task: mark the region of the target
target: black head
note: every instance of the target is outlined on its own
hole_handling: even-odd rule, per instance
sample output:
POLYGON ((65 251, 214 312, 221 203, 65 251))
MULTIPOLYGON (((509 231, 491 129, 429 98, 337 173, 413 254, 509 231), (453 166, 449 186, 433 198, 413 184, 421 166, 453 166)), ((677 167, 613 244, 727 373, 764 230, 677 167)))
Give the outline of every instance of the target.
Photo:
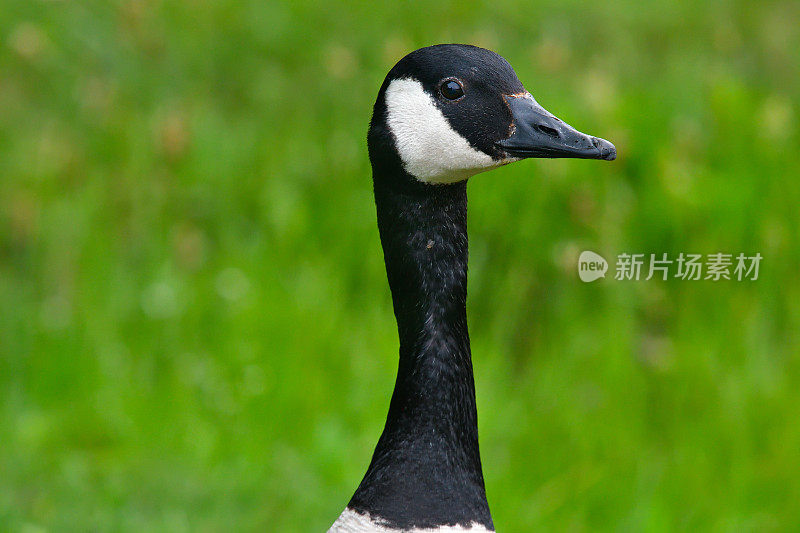
POLYGON ((449 183, 461 181, 477 173, 527 157, 569 157, 613 160, 617 154, 614 146, 607 141, 580 133, 542 108, 526 90, 507 61, 492 51, 470 45, 444 44, 419 49, 402 58, 389 72, 381 88, 374 108, 369 135, 370 158, 376 171, 386 174, 399 167, 418 181, 429 183, 449 183))

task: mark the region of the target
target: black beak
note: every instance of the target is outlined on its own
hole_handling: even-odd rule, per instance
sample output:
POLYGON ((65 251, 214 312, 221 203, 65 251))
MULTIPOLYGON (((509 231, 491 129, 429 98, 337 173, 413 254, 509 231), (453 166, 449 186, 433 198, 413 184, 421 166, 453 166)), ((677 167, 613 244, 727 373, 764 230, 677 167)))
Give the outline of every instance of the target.
POLYGON ((540 158, 576 158, 612 160, 616 159, 616 149, 612 143, 600 138, 589 136, 576 130, 541 107, 531 95, 510 95, 505 97, 512 114, 513 132, 509 138, 497 142, 496 146, 511 156, 523 158, 535 157, 540 158))

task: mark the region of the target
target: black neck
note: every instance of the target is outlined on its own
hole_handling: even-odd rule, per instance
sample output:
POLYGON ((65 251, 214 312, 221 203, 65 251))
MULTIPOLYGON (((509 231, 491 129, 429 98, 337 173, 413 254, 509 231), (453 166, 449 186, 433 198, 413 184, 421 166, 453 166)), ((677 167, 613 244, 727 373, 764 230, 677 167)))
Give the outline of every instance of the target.
POLYGON ((365 476, 348 507, 379 517, 398 528, 478 523, 493 529, 486 498, 479 454, 475 392, 466 317, 467 265, 468 250, 466 182, 436 186, 381 180, 377 175, 374 180, 378 222, 400 340, 400 356, 398 374, 385 427, 365 476))

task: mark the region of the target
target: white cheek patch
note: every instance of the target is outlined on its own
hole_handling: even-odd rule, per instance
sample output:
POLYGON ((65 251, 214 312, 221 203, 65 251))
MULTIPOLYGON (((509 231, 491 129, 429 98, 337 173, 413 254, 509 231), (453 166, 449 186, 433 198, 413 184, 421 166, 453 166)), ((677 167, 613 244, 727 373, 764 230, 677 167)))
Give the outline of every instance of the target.
POLYGON ((387 123, 395 141, 396 148, 406 171, 419 180, 428 183, 452 183, 463 180, 475 174, 513 161, 513 159, 497 160, 471 146, 467 140, 455 131, 418 80, 410 78, 392 80, 385 92, 387 110, 387 123))

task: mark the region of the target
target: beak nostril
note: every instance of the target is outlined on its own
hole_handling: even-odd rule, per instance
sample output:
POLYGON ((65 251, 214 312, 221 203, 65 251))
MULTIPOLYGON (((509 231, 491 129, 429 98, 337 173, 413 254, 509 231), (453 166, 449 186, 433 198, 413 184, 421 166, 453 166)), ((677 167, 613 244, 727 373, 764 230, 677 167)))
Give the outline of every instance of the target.
POLYGON ((560 138, 559 132, 555 129, 545 125, 541 124, 534 124, 533 128, 538 131, 546 135, 556 138, 560 138))

